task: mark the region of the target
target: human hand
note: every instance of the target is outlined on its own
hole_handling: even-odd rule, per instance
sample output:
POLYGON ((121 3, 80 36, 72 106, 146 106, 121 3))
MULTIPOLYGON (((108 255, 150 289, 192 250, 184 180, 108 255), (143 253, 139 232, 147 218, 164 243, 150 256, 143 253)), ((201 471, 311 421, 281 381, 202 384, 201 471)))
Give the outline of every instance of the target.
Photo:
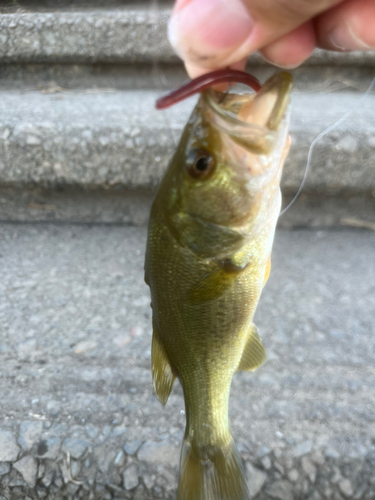
POLYGON ((252 53, 259 50, 263 57, 275 65, 287 68, 296 67, 309 57, 315 47, 338 51, 375 50, 375 0, 185 0, 176 0, 169 26, 169 38, 174 48, 184 61, 189 75, 193 77, 217 69, 229 66, 236 69, 244 69, 247 57, 252 53))

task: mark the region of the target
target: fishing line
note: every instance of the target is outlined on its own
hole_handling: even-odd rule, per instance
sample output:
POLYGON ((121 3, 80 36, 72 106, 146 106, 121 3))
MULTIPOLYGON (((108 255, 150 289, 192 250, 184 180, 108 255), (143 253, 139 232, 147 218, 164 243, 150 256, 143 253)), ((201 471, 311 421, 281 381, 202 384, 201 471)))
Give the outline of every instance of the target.
POLYGON ((375 84, 375 76, 369 86, 365 92, 361 97, 355 107, 351 109, 346 113, 338 120, 330 126, 321 132, 312 142, 309 149, 307 161, 304 176, 300 186, 296 194, 292 200, 285 209, 281 211, 279 217, 283 215, 297 200, 305 184, 311 163, 313 150, 318 141, 340 125, 350 116, 354 113, 367 97, 372 90, 375 84))
POLYGON ((316 85, 311 88, 302 90, 298 90, 294 91, 294 95, 303 95, 314 94, 324 92, 329 93, 333 93, 350 88, 358 92, 362 92, 362 90, 359 86, 354 80, 349 79, 331 78, 329 77, 318 85, 316 85))

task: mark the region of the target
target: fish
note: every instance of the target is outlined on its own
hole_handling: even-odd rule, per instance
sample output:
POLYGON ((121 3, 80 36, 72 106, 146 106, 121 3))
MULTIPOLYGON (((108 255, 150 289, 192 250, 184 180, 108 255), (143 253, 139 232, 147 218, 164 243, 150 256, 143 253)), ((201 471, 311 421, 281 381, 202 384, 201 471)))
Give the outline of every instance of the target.
POLYGON ((178 500, 249 500, 249 493, 240 456, 230 430, 228 415, 229 396, 232 377, 239 370, 252 372, 265 362, 266 353, 253 319, 261 293, 270 273, 271 253, 276 225, 281 207, 280 179, 290 143, 288 132, 292 78, 289 73, 281 72, 268 79, 257 93, 221 93, 209 88, 202 92, 183 132, 179 144, 161 181, 152 205, 149 222, 145 261, 145 281, 150 288, 153 330, 151 360, 154 390, 161 403, 166 404, 176 378, 180 381, 185 402, 186 428, 181 451, 178 500))

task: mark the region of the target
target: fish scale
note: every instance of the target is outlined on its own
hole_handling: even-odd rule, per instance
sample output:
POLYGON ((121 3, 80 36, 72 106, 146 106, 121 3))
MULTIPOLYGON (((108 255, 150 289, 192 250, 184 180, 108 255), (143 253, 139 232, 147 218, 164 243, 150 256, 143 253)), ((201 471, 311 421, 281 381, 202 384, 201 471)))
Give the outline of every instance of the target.
MULTIPOLYGON (((225 98, 209 89, 203 92, 183 134, 176 152, 160 185, 151 210, 145 265, 145 279, 150 287, 153 315, 152 369, 155 390, 162 404, 166 403, 176 377, 181 381, 185 401, 186 429, 182 449, 178 500, 247 500, 249 496, 241 460, 229 429, 228 409, 231 380, 237 370, 254 370, 265 361, 265 351, 253 322, 253 318, 260 295, 269 273, 269 264, 275 228, 281 205, 279 185, 282 167, 288 148, 287 121, 291 76, 283 72, 268 80, 257 95, 238 96, 237 112, 241 119, 234 117, 225 108, 225 98)), ((236 104, 236 95, 231 95, 231 104, 236 104)))

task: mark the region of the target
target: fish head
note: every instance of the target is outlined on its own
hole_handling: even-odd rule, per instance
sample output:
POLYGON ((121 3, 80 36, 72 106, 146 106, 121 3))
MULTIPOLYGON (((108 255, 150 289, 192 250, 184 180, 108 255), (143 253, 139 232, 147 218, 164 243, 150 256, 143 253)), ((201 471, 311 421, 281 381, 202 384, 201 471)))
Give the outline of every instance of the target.
POLYGON ((216 252, 220 246, 225 251, 240 244, 243 239, 253 237, 271 217, 277 218, 281 207, 280 182, 283 162, 289 146, 288 133, 289 104, 292 79, 289 74, 284 72, 275 75, 266 82, 257 94, 224 94, 209 90, 203 92, 182 136, 179 146, 159 189, 158 197, 162 202, 170 227, 180 243, 200 253, 216 252))

